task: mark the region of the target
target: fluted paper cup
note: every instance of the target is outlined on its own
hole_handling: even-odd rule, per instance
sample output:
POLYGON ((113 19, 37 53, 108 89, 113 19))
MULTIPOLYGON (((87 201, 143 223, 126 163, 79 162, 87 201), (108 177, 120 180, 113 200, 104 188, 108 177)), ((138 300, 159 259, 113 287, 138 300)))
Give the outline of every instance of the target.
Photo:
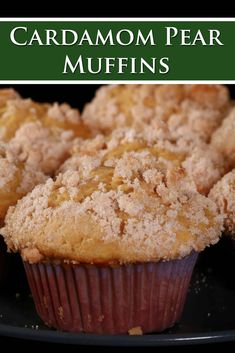
POLYGON ((137 334, 162 331, 174 325, 180 319, 193 269, 198 255, 194 253, 183 259, 164 262, 121 265, 117 267, 78 264, 73 265, 46 263, 30 264, 25 261, 24 265, 38 314, 48 326, 64 331, 106 334, 137 334))

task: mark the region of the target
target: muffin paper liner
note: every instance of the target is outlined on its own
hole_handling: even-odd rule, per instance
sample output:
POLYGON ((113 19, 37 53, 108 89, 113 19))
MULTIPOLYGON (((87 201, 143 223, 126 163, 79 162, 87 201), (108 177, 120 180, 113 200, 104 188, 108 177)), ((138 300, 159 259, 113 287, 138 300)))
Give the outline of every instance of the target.
POLYGON ((159 332, 174 325, 180 319, 193 269, 197 258, 198 253, 194 253, 183 259, 165 262, 122 265, 115 267, 78 264, 72 265, 46 263, 32 264, 24 262, 26 272, 38 314, 47 325, 63 331, 95 333, 104 334, 113 334, 128 333, 135 334, 151 332, 159 332))

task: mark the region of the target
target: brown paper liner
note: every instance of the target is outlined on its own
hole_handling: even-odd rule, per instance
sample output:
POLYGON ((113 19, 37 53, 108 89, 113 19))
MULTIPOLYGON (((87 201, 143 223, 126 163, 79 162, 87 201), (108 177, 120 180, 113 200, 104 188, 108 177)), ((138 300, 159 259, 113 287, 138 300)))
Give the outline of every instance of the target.
POLYGON ((26 262, 24 264, 38 314, 47 325, 65 331, 77 332, 119 334, 126 333, 133 328, 140 327, 143 333, 152 332, 158 332, 170 327, 180 320, 192 272, 198 255, 194 253, 181 260, 174 260, 166 262, 133 264, 116 267, 107 266, 81 265, 30 264, 26 262))

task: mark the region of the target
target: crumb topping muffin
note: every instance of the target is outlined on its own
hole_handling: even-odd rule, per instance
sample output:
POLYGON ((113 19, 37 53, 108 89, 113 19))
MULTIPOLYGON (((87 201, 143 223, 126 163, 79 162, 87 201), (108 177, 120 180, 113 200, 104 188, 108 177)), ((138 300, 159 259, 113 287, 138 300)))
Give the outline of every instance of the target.
POLYGON ((14 154, 18 155, 20 160, 36 170, 40 170, 48 175, 53 175, 54 171, 57 170, 61 163, 68 158, 74 136, 73 131, 60 129, 50 129, 43 127, 41 123, 38 121, 36 122, 24 124, 16 133, 14 138, 10 141, 9 146, 14 154))
POLYGON ((106 134, 118 127, 131 126, 140 130, 147 124, 155 124, 159 121, 165 124, 174 135, 178 138, 190 133, 195 133, 201 137, 207 143, 212 133, 220 124, 229 105, 229 94, 227 88, 221 85, 146 85, 127 85, 105 86, 101 87, 97 92, 95 97, 90 103, 85 106, 82 116, 86 124, 93 129, 97 129, 101 132, 106 134))
POLYGON ((228 171, 228 167, 221 154, 212 149, 210 145, 206 144, 202 144, 194 147, 191 152, 189 151, 185 159, 182 163, 183 168, 184 167, 188 174, 194 181, 199 192, 205 195, 207 195, 215 183, 228 171))
POLYGON ((199 192, 203 194, 207 194, 213 185, 224 175, 227 170, 223 157, 219 153, 215 151, 207 144, 200 141, 200 143, 192 142, 186 143, 186 138, 184 141, 171 139, 168 133, 167 140, 158 138, 158 130, 154 134, 154 130, 147 127, 143 132, 139 133, 134 130, 129 128, 116 130, 110 135, 106 136, 102 135, 98 135, 93 139, 89 139, 85 141, 79 140, 75 140, 71 158, 67 159, 64 164, 60 167, 59 172, 64 172, 70 170, 79 170, 84 175, 90 172, 91 168, 97 167, 99 163, 103 160, 106 165, 115 165, 116 161, 122 153, 130 151, 140 152, 149 149, 159 163, 163 165, 167 168, 177 166, 184 167, 189 176, 193 179, 199 192))
POLYGON ((162 150, 154 145, 147 146, 142 140, 127 139, 126 143, 117 145, 117 141, 111 139, 108 143, 110 148, 99 153, 93 154, 92 150, 101 143, 101 137, 97 137, 92 143, 90 155, 85 155, 78 170, 74 171, 70 170, 57 176, 56 180, 48 179, 45 185, 38 186, 29 194, 18 202, 17 206, 10 208, 6 217, 5 227, 1 231, 9 248, 14 251, 20 251, 23 259, 32 263, 56 259, 76 262, 101 264, 146 262, 181 258, 190 254, 193 250, 200 251, 210 244, 214 244, 218 241, 222 225, 222 218, 217 212, 215 203, 197 192, 193 182, 185 174, 184 169, 180 167, 180 161, 183 156, 179 155, 175 158, 175 152, 162 150), (162 160, 162 156, 172 163, 166 167, 166 162, 162 160))
POLYGON ((2 109, 0 117, 0 140, 7 142, 14 137, 17 130, 24 124, 29 122, 33 122, 39 120, 46 112, 49 107, 49 104, 39 104, 34 102, 30 99, 25 99, 20 98, 16 99, 11 99, 6 101, 5 105, 2 109))
POLYGON ((18 98, 20 98, 20 95, 13 89, 0 89, 0 116, 4 110, 5 104, 6 106, 7 101, 12 100, 18 98))
POLYGON ((229 234, 235 238, 235 169, 225 175, 222 179, 217 182, 210 192, 209 196, 217 205, 221 214, 222 214, 224 218, 224 222, 225 232, 229 234))
POLYGON ((33 168, 38 169, 47 174, 52 174, 69 155, 69 149, 70 149, 74 138, 80 136, 84 138, 91 135, 82 122, 78 110, 72 109, 69 105, 54 103, 53 105, 47 104, 41 104, 34 102, 30 99, 15 99, 7 100, 5 106, 1 109, 0 120, 0 140, 5 141, 9 141, 10 148, 12 149, 14 154, 18 154, 21 161, 27 163, 33 168))
POLYGON ((0 224, 2 223, 6 213, 9 206, 16 204, 17 200, 19 199, 33 189, 35 185, 46 181, 46 177, 43 173, 33 170, 21 162, 12 154, 7 146, 3 144, 0 144, 0 224))
POLYGON ((225 159, 229 164, 231 168, 235 168, 235 142, 234 144, 235 138, 235 108, 233 108, 228 115, 223 121, 221 125, 213 134, 211 140, 211 144, 214 149, 219 151, 223 155, 225 159))

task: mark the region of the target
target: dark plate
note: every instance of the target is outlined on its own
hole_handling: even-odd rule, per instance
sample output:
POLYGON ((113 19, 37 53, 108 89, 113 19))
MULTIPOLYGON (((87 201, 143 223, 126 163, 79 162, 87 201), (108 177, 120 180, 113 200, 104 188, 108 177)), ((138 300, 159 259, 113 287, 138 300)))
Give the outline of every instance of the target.
POLYGON ((222 342, 235 340, 235 280, 233 274, 233 270, 235 267, 235 251, 229 239, 223 239, 220 243, 202 253, 196 266, 181 323, 161 334, 152 334, 140 336, 128 336, 120 335, 114 336, 102 335, 80 334, 64 333, 52 330, 46 327, 37 316, 34 307, 32 299, 28 294, 28 290, 19 259, 15 257, 14 261, 18 264, 17 271, 15 265, 13 267, 14 271, 11 275, 12 281, 6 290, 0 294, 0 334, 7 336, 35 340, 85 345, 134 346, 149 346, 190 344, 210 342, 222 342))

